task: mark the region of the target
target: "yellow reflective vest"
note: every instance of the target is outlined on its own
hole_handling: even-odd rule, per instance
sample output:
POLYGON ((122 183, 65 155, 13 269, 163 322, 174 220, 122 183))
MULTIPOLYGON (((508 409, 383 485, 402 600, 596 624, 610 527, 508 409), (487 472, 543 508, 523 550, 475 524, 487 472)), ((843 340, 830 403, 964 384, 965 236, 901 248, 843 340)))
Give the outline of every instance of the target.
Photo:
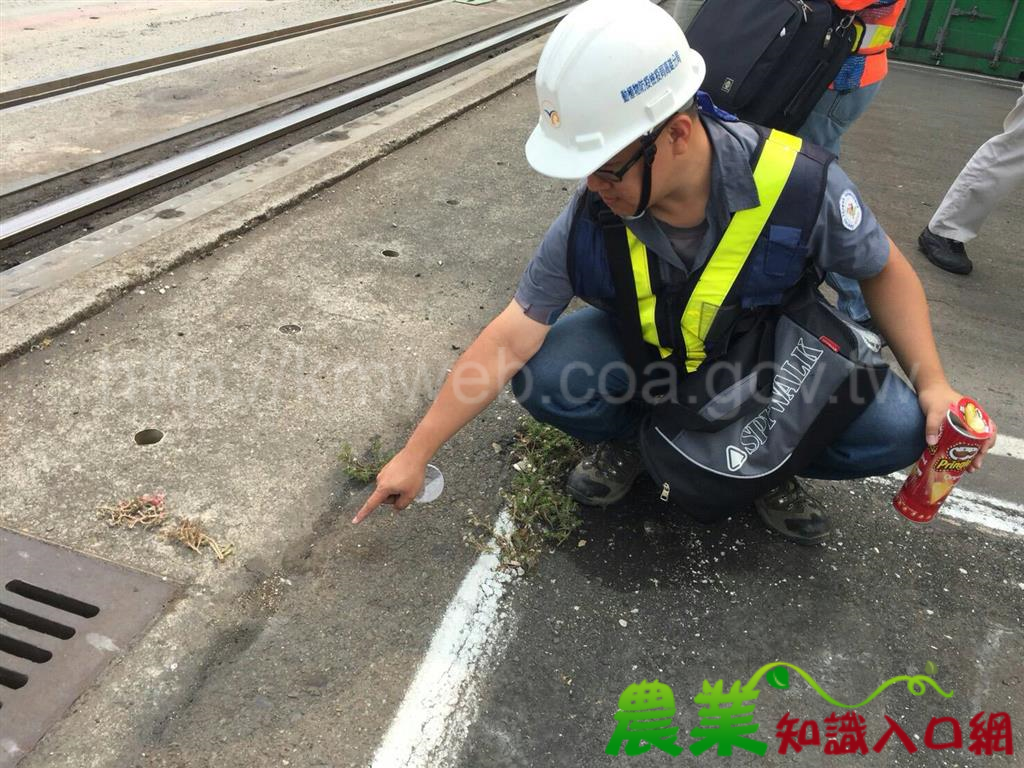
MULTIPOLYGON (((587 300, 586 285, 604 282, 581 272, 608 267, 616 296, 621 292, 633 296, 641 334, 652 360, 674 360, 688 372, 694 372, 713 352, 711 338, 717 341, 742 312, 781 303, 785 292, 807 274, 808 256, 807 244, 823 198, 830 155, 811 144, 805 149, 800 138, 775 130, 761 129, 763 139, 752 165, 760 205, 736 212, 707 262, 683 286, 671 287, 660 284, 657 256, 619 219, 605 209, 595 235, 594 214, 590 213, 591 227, 574 224, 570 240, 570 273, 578 294, 587 300), (628 260, 629 269, 609 264, 600 265, 601 257, 628 260), (595 250, 606 250, 606 254, 594 254, 595 250)), ((622 308, 626 305, 620 296, 616 304, 622 308)))

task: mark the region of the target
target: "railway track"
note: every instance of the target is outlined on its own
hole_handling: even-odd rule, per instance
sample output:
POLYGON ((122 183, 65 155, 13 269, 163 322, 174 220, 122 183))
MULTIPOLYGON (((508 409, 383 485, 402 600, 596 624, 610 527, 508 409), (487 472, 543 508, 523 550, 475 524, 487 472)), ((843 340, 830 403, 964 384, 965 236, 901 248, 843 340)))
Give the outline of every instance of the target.
POLYGON ((127 62, 99 69, 65 75, 53 79, 30 83, 0 92, 0 110, 28 103, 71 93, 102 84, 194 63, 348 25, 365 20, 387 16, 426 5, 436 4, 445 0, 405 0, 407 1, 318 20, 254 35, 220 41, 212 44, 127 62))
MULTIPOLYGON (((406 55, 372 62, 357 71, 299 93, 292 92, 258 108, 237 110, 223 118, 198 127, 190 126, 170 136, 109 156, 66 173, 57 173, 33 183, 17 184, 0 201, 4 217, 0 226, 0 262, 6 270, 39 254, 182 191, 184 184, 208 180, 222 169, 231 170, 387 103, 392 100, 543 32, 568 12, 573 2, 531 3, 523 12, 462 34, 432 34, 427 45, 406 55)), ((376 9, 375 20, 403 12, 409 19, 438 3, 416 2, 376 9)), ((19 111, 48 103, 46 98, 14 108, 19 111)), ((88 75, 79 77, 82 88, 90 89, 88 75)), ((189 58, 187 51, 178 56, 182 64, 189 58)), ((206 46, 199 55, 215 56, 206 46)), ((300 34, 294 27, 288 32, 292 38, 300 34)), ((248 37, 248 46, 262 45, 248 37)), ((336 28, 345 24, 334 18, 336 28)), ((99 88, 117 86, 112 82, 99 88)))

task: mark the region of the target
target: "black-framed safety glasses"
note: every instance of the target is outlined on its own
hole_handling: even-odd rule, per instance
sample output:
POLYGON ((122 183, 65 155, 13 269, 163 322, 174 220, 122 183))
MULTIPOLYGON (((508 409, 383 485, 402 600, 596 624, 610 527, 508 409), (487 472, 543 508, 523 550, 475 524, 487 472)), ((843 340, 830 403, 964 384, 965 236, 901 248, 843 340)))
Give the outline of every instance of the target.
POLYGON ((672 117, 662 123, 653 131, 640 138, 641 145, 637 150, 619 169, 600 168, 591 174, 610 183, 620 183, 631 168, 644 157, 645 153, 650 153, 650 161, 653 161, 655 141, 672 117))

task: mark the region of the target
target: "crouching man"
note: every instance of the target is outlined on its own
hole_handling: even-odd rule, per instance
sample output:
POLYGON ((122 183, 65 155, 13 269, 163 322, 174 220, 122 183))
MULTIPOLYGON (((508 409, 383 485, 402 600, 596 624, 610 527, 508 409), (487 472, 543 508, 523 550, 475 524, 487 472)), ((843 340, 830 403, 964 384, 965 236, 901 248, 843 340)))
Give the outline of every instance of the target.
POLYGON ((536 418, 596 447, 568 477, 568 491, 583 505, 606 506, 624 498, 646 465, 662 486, 663 475, 680 478, 678 493, 666 479, 662 495, 703 521, 725 514, 723 502, 749 494, 762 521, 798 544, 817 544, 829 534, 830 524, 821 506, 794 476, 841 480, 885 474, 913 463, 936 434, 949 406, 960 398, 947 381, 938 357, 921 282, 830 154, 790 136, 737 121, 698 92, 706 68, 671 17, 648 0, 589 0, 571 12, 555 29, 540 58, 536 79, 540 119, 526 145, 526 157, 536 171, 555 178, 585 178, 547 233, 522 277, 514 298, 467 349, 403 449, 379 473, 376 490, 356 516, 357 523, 383 502, 406 507, 422 486, 425 465, 440 446, 488 405, 510 380, 518 400, 536 418), (877 324, 914 387, 883 369, 872 334, 856 330, 814 297, 822 274, 830 271, 858 280, 877 324), (790 333, 796 350, 807 339, 816 345, 796 387, 813 398, 802 407, 779 408, 778 357, 790 333), (714 435, 715 420, 759 433, 755 448, 714 435), (666 409, 665 388, 643 386, 653 370, 674 372, 670 389, 682 407, 666 409), (818 375, 835 380, 824 396, 851 389, 853 395, 825 406, 814 401, 828 381, 802 386, 818 375), (781 462, 756 453, 762 445, 776 446, 781 462), (574 296, 591 305, 563 316, 574 296), (763 423, 735 417, 762 413, 763 423), (751 412, 752 397, 770 395, 751 412))

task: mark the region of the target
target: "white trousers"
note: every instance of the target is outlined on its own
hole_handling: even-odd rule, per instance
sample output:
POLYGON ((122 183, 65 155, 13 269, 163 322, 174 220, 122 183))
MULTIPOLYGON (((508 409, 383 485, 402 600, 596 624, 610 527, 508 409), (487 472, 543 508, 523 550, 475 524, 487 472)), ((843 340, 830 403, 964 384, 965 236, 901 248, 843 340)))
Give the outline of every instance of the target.
POLYGON ((963 242, 969 241, 976 237, 985 219, 996 206, 1024 181, 1024 86, 1022 94, 1005 119, 1003 132, 990 139, 975 152, 952 185, 929 223, 929 229, 937 235, 963 242))

